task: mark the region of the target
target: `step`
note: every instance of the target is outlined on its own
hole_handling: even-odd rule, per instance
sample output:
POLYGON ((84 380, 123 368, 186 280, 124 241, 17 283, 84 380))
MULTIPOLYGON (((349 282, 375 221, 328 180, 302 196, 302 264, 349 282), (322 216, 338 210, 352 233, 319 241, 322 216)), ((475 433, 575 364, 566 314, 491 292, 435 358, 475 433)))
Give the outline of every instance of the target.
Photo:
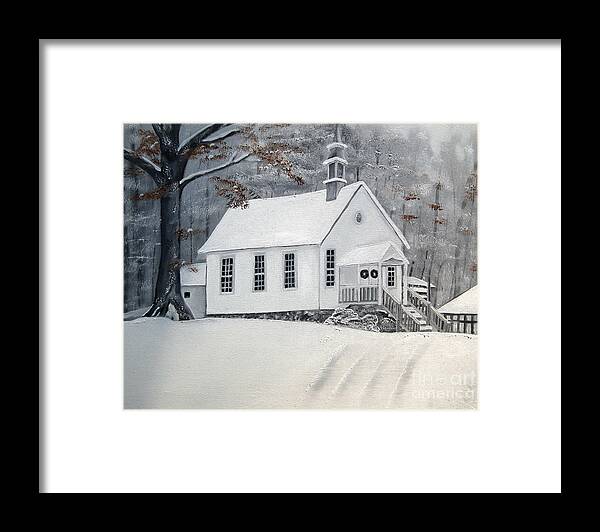
POLYGON ((419 313, 418 312, 414 312, 406 311, 407 315, 408 314, 416 320, 419 324, 423 325, 427 324, 427 320, 419 313))
POLYGON ((420 326, 419 331, 420 332, 433 332, 433 329, 431 325, 423 325, 425 326, 420 326))

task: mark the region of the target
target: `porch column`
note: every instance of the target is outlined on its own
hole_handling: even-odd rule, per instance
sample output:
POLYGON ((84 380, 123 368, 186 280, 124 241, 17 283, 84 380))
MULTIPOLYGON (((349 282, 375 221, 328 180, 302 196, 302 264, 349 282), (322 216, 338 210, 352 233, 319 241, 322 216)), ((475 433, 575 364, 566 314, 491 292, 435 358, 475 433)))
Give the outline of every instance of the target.
POLYGON ((378 264, 378 269, 379 273, 378 278, 379 281, 378 286, 378 305, 382 307, 383 301, 383 282, 384 274, 383 276, 382 264, 380 261, 378 264))
POLYGON ((408 303, 408 265, 409 264, 405 263, 402 266, 402 304, 405 305, 408 303))

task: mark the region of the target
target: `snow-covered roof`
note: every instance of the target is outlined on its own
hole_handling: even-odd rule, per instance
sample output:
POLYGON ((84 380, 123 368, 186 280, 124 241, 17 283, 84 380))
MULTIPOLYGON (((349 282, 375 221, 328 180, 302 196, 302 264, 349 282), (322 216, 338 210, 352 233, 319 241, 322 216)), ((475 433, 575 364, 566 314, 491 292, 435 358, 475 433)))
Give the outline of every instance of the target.
POLYGON ((231 250, 321 244, 348 204, 360 188, 364 188, 405 246, 409 248, 407 241, 365 183, 360 181, 341 187, 336 200, 326 202, 326 190, 288 196, 250 200, 247 208, 229 208, 219 223, 198 253, 203 254, 210 252, 231 250))
POLYGON ((458 314, 477 314, 478 312, 479 294, 478 285, 476 285, 450 301, 438 309, 439 313, 458 314))
POLYGON ((349 164, 348 163, 347 160, 338 156, 334 156, 327 159, 321 164, 326 165, 328 165, 333 162, 339 162, 345 165, 349 164))
MULTIPOLYGON (((409 285, 414 286, 418 286, 427 287, 428 285, 427 281, 424 280, 416 277, 409 276, 407 279, 409 285)), ((435 288, 435 284, 431 283, 431 287, 435 288)))
POLYGON ((206 263, 192 263, 194 264, 184 265, 180 270, 180 274, 181 280, 180 282, 182 286, 206 286, 206 263))
POLYGON ((339 261, 339 265, 363 264, 383 262, 389 260, 396 260, 404 263, 408 263, 408 261, 399 247, 391 241, 386 241, 376 244, 357 247, 344 254, 339 261))
POLYGON ((345 144, 341 142, 336 141, 331 143, 326 146, 327 149, 330 150, 334 148, 340 148, 344 149, 349 147, 345 144))

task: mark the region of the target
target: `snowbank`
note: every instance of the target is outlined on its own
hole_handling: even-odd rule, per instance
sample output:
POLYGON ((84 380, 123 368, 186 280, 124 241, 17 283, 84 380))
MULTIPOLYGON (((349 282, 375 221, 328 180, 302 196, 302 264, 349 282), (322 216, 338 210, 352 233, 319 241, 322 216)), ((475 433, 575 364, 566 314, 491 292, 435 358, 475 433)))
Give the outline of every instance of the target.
POLYGON ((124 323, 125 334, 124 401, 127 408, 477 408, 477 338, 468 334, 404 333, 384 334, 307 322, 209 318, 181 323, 159 318, 141 318, 124 323))

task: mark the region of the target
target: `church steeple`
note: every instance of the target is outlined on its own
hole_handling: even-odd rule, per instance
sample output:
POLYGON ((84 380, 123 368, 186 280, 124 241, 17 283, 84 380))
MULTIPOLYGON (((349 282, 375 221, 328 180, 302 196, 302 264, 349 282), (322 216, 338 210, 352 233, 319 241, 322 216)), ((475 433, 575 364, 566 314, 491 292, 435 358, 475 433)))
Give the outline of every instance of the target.
POLYGON ((323 181, 326 187, 326 201, 336 200, 339 191, 347 182, 345 178, 346 172, 346 167, 348 163, 345 157, 345 150, 348 146, 342 142, 341 135, 341 125, 337 123, 336 128, 335 141, 326 146, 329 151, 328 157, 322 164, 327 167, 327 179, 323 181))

